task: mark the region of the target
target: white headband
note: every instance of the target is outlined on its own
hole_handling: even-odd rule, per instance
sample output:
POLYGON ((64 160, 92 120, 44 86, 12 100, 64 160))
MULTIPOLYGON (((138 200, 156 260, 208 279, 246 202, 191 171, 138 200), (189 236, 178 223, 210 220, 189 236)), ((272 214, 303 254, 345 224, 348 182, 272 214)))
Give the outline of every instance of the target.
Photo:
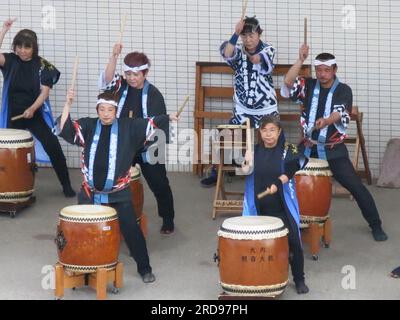
POLYGON ((314 60, 314 65, 317 66, 324 65, 330 67, 331 67, 331 66, 336 64, 336 60, 334 59, 330 59, 332 60, 322 61, 318 60, 314 60))
POLYGON ((149 68, 149 65, 147 64, 136 67, 130 67, 124 63, 123 66, 123 71, 126 72, 130 71, 136 73, 140 71, 141 71, 145 70, 149 68))
POLYGON ((104 103, 105 104, 109 104, 115 107, 119 106, 118 105, 118 103, 116 101, 103 99, 99 99, 97 102, 97 105, 104 103))

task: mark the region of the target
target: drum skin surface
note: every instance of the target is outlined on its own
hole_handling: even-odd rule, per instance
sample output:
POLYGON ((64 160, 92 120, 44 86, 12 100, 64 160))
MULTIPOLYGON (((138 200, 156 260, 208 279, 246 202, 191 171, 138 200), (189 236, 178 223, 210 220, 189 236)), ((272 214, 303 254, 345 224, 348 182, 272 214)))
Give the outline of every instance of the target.
POLYGON ((56 243, 58 251, 59 262, 68 270, 76 272, 94 272, 100 267, 111 269, 115 268, 118 261, 119 248, 120 244, 120 233, 119 224, 116 211, 110 207, 95 205, 77 205, 63 208, 59 215, 59 224, 57 228, 57 234, 56 243))

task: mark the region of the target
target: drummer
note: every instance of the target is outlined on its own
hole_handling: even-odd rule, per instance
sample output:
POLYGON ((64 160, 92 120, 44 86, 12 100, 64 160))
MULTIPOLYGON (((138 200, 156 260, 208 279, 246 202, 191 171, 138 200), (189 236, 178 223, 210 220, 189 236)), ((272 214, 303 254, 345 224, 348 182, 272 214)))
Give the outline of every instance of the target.
POLYGON ((288 237, 289 243, 289 258, 297 293, 301 295, 310 291, 305 283, 304 268, 304 259, 299 227, 300 217, 296 195, 292 179, 295 173, 300 167, 300 161, 305 159, 300 159, 296 146, 286 143, 279 119, 274 116, 266 116, 260 120, 259 141, 254 150, 254 157, 251 151, 247 151, 245 157, 245 161, 242 167, 244 173, 248 173, 252 169, 252 173, 246 177, 246 184, 243 211, 244 216, 254 215, 273 216, 281 219, 286 227, 289 231, 288 237), (269 189, 269 194, 259 200, 257 195, 269 189), (250 163, 254 163, 254 167, 250 167, 250 163))
MULTIPOLYGON (((278 115, 278 107, 276 93, 274 88, 272 75, 275 65, 275 56, 276 50, 271 44, 265 43, 260 39, 263 31, 258 20, 254 17, 242 19, 236 24, 235 31, 229 41, 223 42, 220 48, 220 52, 223 58, 230 67, 235 71, 234 92, 234 101, 233 116, 228 123, 238 125, 244 124, 248 117, 251 123, 251 127, 258 128, 260 119, 266 115, 278 115), (237 44, 239 37, 243 44, 237 44)), ((217 180, 216 168, 214 166, 209 177, 202 180, 200 184, 204 187, 210 187, 215 185, 217 180)))
POLYGON ((71 89, 68 93, 62 116, 59 120, 60 136, 70 143, 83 147, 81 165, 84 178, 78 200, 80 204, 106 204, 112 206, 118 213, 119 222, 122 234, 127 244, 131 255, 137 263, 137 269, 142 278, 143 282, 148 283, 156 280, 149 262, 149 258, 144 237, 136 221, 133 205, 131 201, 130 180, 130 168, 133 157, 143 146, 149 135, 154 133, 154 128, 159 128, 169 134, 169 120, 178 120, 175 115, 162 115, 154 118, 144 119, 116 119, 116 114, 118 103, 118 97, 111 92, 104 92, 98 96, 97 108, 98 118, 82 118, 73 122, 69 114, 75 92, 71 89))
MULTIPOLYGON (((159 90, 147 80, 151 64, 149 58, 143 53, 135 51, 127 54, 124 59, 123 68, 124 74, 123 76, 115 72, 118 58, 122 50, 122 44, 116 43, 113 48, 112 54, 106 67, 105 72, 100 75, 100 90, 113 90, 119 93, 120 97, 118 104, 117 118, 144 118, 162 115, 166 115, 166 108, 163 96, 159 90)), ((174 233, 174 218, 175 214, 174 207, 173 196, 167 175, 165 164, 165 157, 160 156, 164 153, 165 143, 162 141, 157 141, 142 150, 136 157, 133 162, 140 164, 141 169, 144 177, 155 197, 157 202, 158 214, 163 220, 160 233, 164 235, 168 235, 174 233), (153 155, 160 160, 150 158, 153 155)), ((169 136, 167 136, 166 143, 169 143, 169 136)))
POLYGON ((382 228, 382 224, 374 200, 356 172, 350 159, 344 140, 346 136, 346 129, 349 123, 352 106, 352 89, 347 85, 340 82, 336 75, 338 67, 334 55, 327 53, 321 53, 315 59, 314 64, 317 79, 298 77, 302 65, 309 55, 309 47, 304 43, 299 50, 299 57, 295 63, 289 70, 285 77, 284 85, 281 89, 281 95, 304 105, 301 122, 305 139, 303 144, 305 156, 315 158, 327 160, 334 178, 352 194, 361 210, 363 216, 372 230, 372 234, 375 241, 385 241, 388 237, 382 228))

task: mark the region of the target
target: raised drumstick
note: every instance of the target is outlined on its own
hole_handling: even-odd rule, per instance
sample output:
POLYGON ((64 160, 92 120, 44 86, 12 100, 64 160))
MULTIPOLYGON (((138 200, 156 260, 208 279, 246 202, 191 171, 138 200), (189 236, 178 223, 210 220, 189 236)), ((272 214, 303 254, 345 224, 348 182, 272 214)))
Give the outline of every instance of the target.
POLYGON ((307 44, 307 19, 305 16, 304 21, 304 44, 307 44))
POLYGON ((244 0, 242 8, 242 11, 241 20, 243 20, 246 14, 248 2, 248 0, 244 0))
POLYGON ((126 12, 123 16, 120 27, 119 40, 118 44, 119 43, 122 43, 123 34, 124 34, 125 27, 127 15, 126 12))
POLYGON ((189 99, 189 97, 191 96, 187 95, 182 105, 179 109, 177 113, 177 117, 179 117, 187 103, 188 103, 189 99))
POLYGON ((75 88, 76 81, 77 75, 77 71, 79 63, 79 58, 80 57, 76 56, 74 64, 72 77, 71 86, 70 88, 73 89, 75 88))

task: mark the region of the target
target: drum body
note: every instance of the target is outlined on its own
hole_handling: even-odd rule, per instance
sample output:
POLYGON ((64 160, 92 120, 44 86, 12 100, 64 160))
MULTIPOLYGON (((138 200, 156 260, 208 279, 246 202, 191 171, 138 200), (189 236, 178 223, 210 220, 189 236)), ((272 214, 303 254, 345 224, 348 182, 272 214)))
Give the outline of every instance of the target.
POLYGON ((297 197, 298 199, 302 225, 312 222, 324 222, 329 216, 329 211, 331 202, 332 192, 331 172, 327 161, 319 159, 310 158, 305 168, 297 172, 295 176, 297 197))
POLYGON ((141 182, 141 174, 140 167, 134 166, 130 168, 131 177, 130 186, 133 206, 135 211, 136 220, 140 227, 145 237, 147 234, 147 217, 143 211, 144 199, 144 192, 143 185, 141 182))
POLYGON ((25 130, 7 129, 0 129, 0 202, 17 203, 28 201, 34 192, 34 170, 35 164, 34 143, 33 138, 30 132, 25 130))
POLYGON ((56 241, 58 252, 59 261, 67 270, 75 272, 94 272, 100 267, 110 270, 117 266, 120 242, 120 233, 119 224, 116 211, 110 207, 95 205, 76 205, 63 208, 59 215, 58 231, 56 241))
POLYGON ((247 216, 226 219, 218 232, 219 239, 218 248, 220 279, 220 283, 225 293, 233 295, 250 296, 264 296, 273 297, 281 294, 284 290, 288 282, 288 240, 287 235, 288 231, 281 220, 273 217, 259 216, 247 216))
POLYGON ((141 217, 143 210, 144 199, 144 195, 143 186, 141 182, 141 173, 139 168, 137 167, 131 167, 130 172, 131 175, 130 186, 132 197, 132 201, 135 211, 136 216, 139 218, 141 217))

